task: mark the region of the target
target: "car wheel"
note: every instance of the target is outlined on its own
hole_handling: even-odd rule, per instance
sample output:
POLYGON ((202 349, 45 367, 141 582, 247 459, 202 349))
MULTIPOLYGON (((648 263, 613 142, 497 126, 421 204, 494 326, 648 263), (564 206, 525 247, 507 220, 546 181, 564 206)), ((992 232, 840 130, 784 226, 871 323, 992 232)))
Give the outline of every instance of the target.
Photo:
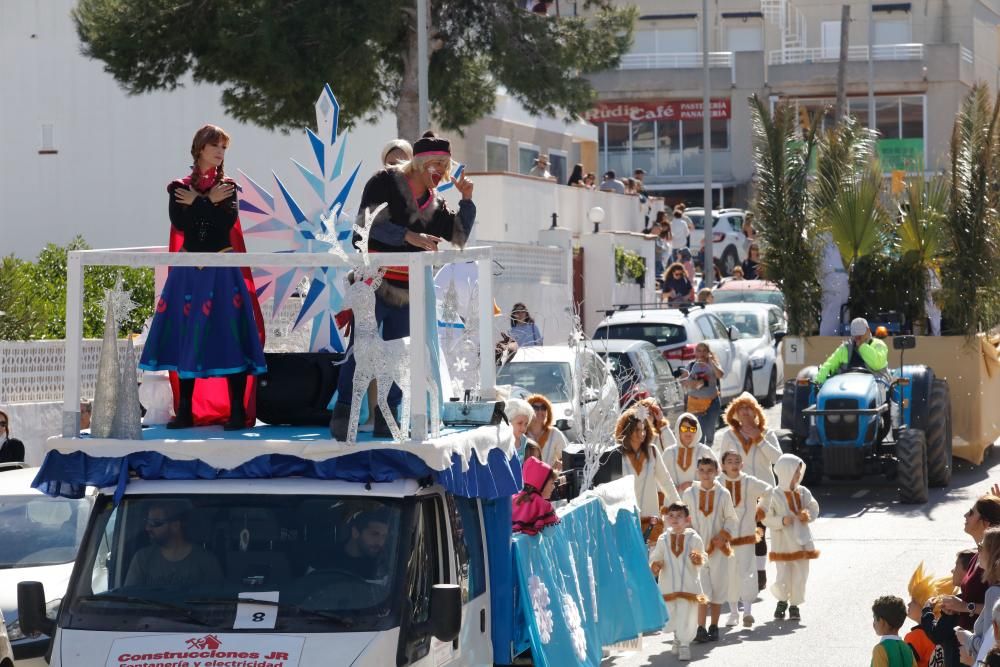
POLYGON ((748 369, 746 373, 743 385, 743 392, 750 393, 748 394, 754 395, 754 388, 752 371, 748 369))
POLYGON ((724 252, 722 258, 723 276, 731 276, 734 268, 739 264, 739 258, 736 249, 732 246, 728 246, 724 252))
POLYGON ((767 393, 764 398, 762 405, 767 408, 773 407, 776 403, 776 391, 777 379, 776 368, 772 366, 772 368, 769 379, 767 393))

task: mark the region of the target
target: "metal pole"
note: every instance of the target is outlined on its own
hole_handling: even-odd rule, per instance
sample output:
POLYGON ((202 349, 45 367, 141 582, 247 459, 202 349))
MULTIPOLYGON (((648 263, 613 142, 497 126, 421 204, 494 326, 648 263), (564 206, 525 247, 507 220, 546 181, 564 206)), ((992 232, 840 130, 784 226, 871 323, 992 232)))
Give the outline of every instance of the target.
POLYGON ((429 65, 428 48, 428 0, 416 0, 417 8, 417 41, 418 63, 417 69, 418 75, 418 130, 421 134, 429 128, 429 97, 428 74, 429 65))
POLYGON ((66 319, 65 344, 64 396, 62 420, 62 436, 66 438, 79 437, 80 425, 80 375, 82 351, 83 317, 83 275, 82 254, 78 251, 68 252, 67 266, 66 319))
POLYGON ((702 0, 702 6, 703 106, 702 110, 704 187, 703 191, 704 205, 703 227, 704 255, 702 270, 704 283, 710 286, 714 281, 714 265, 713 242, 714 221, 712 201, 712 175, 711 124, 711 81, 709 61, 709 40, 710 36, 708 10, 708 0, 702 0))
POLYGON ((873 16, 873 0, 869 0, 868 24, 868 127, 875 130, 877 126, 875 115, 874 71, 874 60, 873 53, 875 26, 873 16))

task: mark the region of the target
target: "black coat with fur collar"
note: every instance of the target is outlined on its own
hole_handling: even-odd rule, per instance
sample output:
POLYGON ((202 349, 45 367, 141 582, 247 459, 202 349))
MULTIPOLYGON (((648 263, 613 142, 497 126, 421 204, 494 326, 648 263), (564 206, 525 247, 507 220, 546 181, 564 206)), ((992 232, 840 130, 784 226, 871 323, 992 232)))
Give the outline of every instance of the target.
MULTIPOLYGON (((418 252, 422 250, 405 242, 404 237, 407 231, 430 234, 442 238, 459 247, 464 247, 475 220, 475 206, 471 201, 463 200, 457 213, 450 210, 443 197, 435 197, 421 209, 413 195, 405 175, 400 169, 390 167, 374 174, 365 186, 359 208, 358 223, 364 224, 366 210, 375 208, 384 203, 388 204, 373 220, 368 249, 373 252, 418 252)), ((400 305, 408 303, 408 282, 391 270, 382 283, 377 293, 391 305, 400 305)))

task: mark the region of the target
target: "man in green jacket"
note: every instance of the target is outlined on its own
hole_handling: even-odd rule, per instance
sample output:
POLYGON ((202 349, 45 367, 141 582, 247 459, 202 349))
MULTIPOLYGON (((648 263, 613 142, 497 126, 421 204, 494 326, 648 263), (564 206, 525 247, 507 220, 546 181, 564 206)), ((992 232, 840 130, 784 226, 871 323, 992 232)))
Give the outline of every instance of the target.
POLYGON ((842 368, 857 367, 866 367, 874 373, 888 380, 888 348, 884 342, 872 336, 867 320, 863 318, 855 318, 851 323, 850 328, 851 340, 843 343, 833 353, 820 367, 815 379, 818 384, 824 383, 830 376, 840 372, 842 368))

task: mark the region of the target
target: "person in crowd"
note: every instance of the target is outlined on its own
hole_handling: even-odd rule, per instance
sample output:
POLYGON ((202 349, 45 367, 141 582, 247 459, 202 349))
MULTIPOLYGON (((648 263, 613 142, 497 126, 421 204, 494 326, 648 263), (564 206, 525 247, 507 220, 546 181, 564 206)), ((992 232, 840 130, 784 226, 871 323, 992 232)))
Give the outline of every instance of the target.
POLYGON ((673 216, 670 223, 673 247, 676 252, 683 248, 687 248, 689 244, 690 235, 693 230, 693 224, 690 220, 685 218, 683 208, 679 205, 673 209, 673 216))
POLYGON ((847 368, 856 367, 868 368, 871 372, 889 381, 888 370, 888 348, 884 342, 872 336, 872 332, 866 319, 860 317, 853 319, 850 325, 851 339, 841 344, 819 368, 815 380, 817 384, 823 384, 830 376, 838 373, 847 368))
POLYGON ((880 640, 872 650, 871 667, 917 667, 916 659, 911 649, 899 636, 899 632, 906 620, 906 607, 902 599, 896 596, 882 596, 875 600, 872 607, 873 619, 873 628, 880 640))
MULTIPOLYGON (((942 611, 958 615, 958 625, 968 630, 972 629, 976 619, 984 610, 985 593, 988 586, 983 576, 983 569, 978 565, 982 555, 978 553, 972 557, 965 576, 960 583, 960 596, 946 596, 941 599, 942 611)), ((986 532, 989 528, 1000 527, 1000 497, 992 493, 980 497, 964 515, 964 530, 978 546, 983 540, 986 532)))
MULTIPOLYGON (((809 561, 819 557, 819 551, 815 549, 810 524, 819 516, 819 505, 809 490, 800 484, 805 472, 805 463, 798 457, 792 454, 782 454, 775 465, 776 485, 765 501, 764 524, 772 530, 772 547, 770 558, 776 565, 776 582, 770 589, 778 601, 774 614, 775 619, 784 619, 786 612, 791 620, 800 620, 799 606, 805 601, 805 593, 809 570, 809 561)), ((903 620, 906 614, 903 606, 903 620)), ((896 630, 903 624, 901 620, 896 630)))
POLYGON ((514 532, 520 532, 530 535, 536 535, 547 526, 560 523, 553 506, 549 500, 557 484, 558 474, 552 467, 535 457, 527 457, 522 467, 523 485, 522 491, 515 495, 512 502, 512 525, 514 532))
MULTIPOLYGON (((751 476, 761 480, 772 488, 776 482, 772 468, 782 453, 777 437, 773 430, 768 429, 764 410, 751 394, 744 392, 729 404, 725 412, 724 421, 730 428, 723 435, 716 453, 722 459, 728 451, 735 451, 741 454, 746 472, 751 476)), ((758 519, 758 528, 761 538, 756 544, 758 590, 763 590, 766 584, 767 541, 764 539, 766 528, 758 519)))
POLYGON ((413 156, 413 149, 411 144, 407 140, 397 138, 387 143, 383 148, 381 152, 381 162, 384 167, 391 167, 396 166, 411 160, 413 156))
POLYGON ((692 254, 689 248, 680 248, 677 254, 677 262, 681 263, 690 282, 694 286, 696 279, 696 269, 692 254))
POLYGON ((15 463, 24 462, 25 454, 24 445, 22 441, 11 437, 11 429, 10 418, 6 412, 0 411, 0 463, 15 463))
POLYGON ((677 418, 675 426, 675 436, 676 444, 669 446, 663 450, 666 467, 680 494, 686 491, 697 480, 697 461, 713 455, 712 450, 701 442, 701 426, 696 416, 686 411, 677 418))
POLYGON ((677 441, 663 412, 656 398, 650 396, 639 401, 639 404, 645 407, 648 412, 648 428, 651 428, 653 433, 653 441, 660 453, 664 452, 667 448, 676 445, 677 441))
POLYGON ((713 289, 706 287, 704 287, 697 291, 696 299, 696 303, 700 304, 704 304, 708 305, 714 303, 714 298, 713 289))
POLYGON ((624 194, 629 195, 635 195, 635 181, 631 178, 626 177, 622 180, 624 187, 624 194))
POLYGON ((697 463, 698 484, 687 489, 682 495, 682 502, 695 509, 692 518, 692 526, 706 545, 707 560, 701 571, 702 587, 708 603, 698 604, 698 626, 694 642, 701 643, 718 640, 719 634, 718 625, 722 603, 733 599, 733 592, 736 582, 736 564, 731 543, 740 526, 730 493, 718 480, 719 466, 717 459, 713 455, 700 458, 697 463), (706 629, 706 623, 710 617, 711 622, 706 629))
POLYGON ((691 660, 690 643, 696 637, 698 606, 707 602, 701 586, 700 569, 707 559, 704 543, 696 531, 691 527, 690 508, 682 502, 674 502, 666 508, 664 519, 667 529, 659 538, 650 556, 650 565, 668 609, 668 620, 663 632, 674 632, 673 651, 681 662, 691 660))
POLYGON ((538 327, 528 311, 524 303, 519 302, 515 303, 511 311, 509 334, 519 347, 539 346, 544 344, 542 335, 538 327))
POLYGON ((92 416, 92 402, 86 399, 81 401, 80 406, 80 427, 81 431, 89 429, 92 416))
POLYGON ((639 195, 642 202, 644 203, 650 198, 644 186, 644 180, 646 173, 644 169, 640 168, 636 168, 633 173, 633 178, 635 194, 639 195))
POLYGON ((623 182, 617 179, 615 170, 610 170, 605 173, 599 189, 602 191, 612 192, 620 194, 625 194, 625 187, 623 182))
POLYGON ((752 604, 759 591, 759 574, 755 546, 764 538, 757 525, 763 517, 763 510, 759 508, 759 499, 767 495, 773 487, 769 483, 744 472, 744 457, 740 451, 731 449, 724 452, 722 459, 723 474, 719 478, 731 495, 737 518, 737 528, 730 543, 734 551, 735 567, 735 578, 729 602, 730 611, 726 621, 727 628, 739 624, 739 601, 743 606, 743 627, 749 628, 753 626, 752 604))
MULTIPOLYGON (((725 281, 722 277, 721 271, 719 266, 716 262, 713 266, 712 277, 711 283, 703 273, 701 279, 697 287, 699 291, 703 289, 712 289, 720 285, 725 281)), ((703 252, 699 256, 698 265, 700 268, 703 257, 703 252)), ((738 265, 735 269, 740 269, 738 265)))
POLYGON ((350 535, 344 543, 335 547, 326 558, 325 564, 317 569, 334 569, 350 572, 365 580, 375 580, 385 575, 386 548, 390 533, 390 516, 385 507, 376 507, 356 513, 349 521, 350 535))
POLYGON ((952 594, 955 588, 950 577, 936 578, 925 571, 922 561, 914 572, 908 584, 909 601, 907 605, 907 617, 917 623, 905 636, 904 640, 911 648, 917 660, 918 667, 941 667, 944 662, 944 649, 934 640, 921 623, 923 611, 926 607, 931 607, 931 623, 934 623, 934 604, 938 596, 952 594))
MULTIPOLYGON (((958 641, 954 631, 958 626, 959 614, 944 611, 941 600, 952 595, 940 595, 929 599, 924 605, 919 618, 920 626, 928 638, 942 649, 942 658, 940 663, 945 667, 960 667, 960 653, 958 641), (937 608, 941 608, 939 614, 937 608)), ((956 561, 952 571, 951 582, 953 588, 959 588, 969 571, 970 564, 977 553, 976 550, 966 549, 956 553, 956 561)))
POLYGON ((534 161, 533 166, 529 172, 529 175, 538 178, 549 180, 555 180, 549 170, 549 157, 546 155, 539 155, 534 161))
POLYGON ((961 628, 954 631, 960 646, 960 651, 974 658, 978 655, 984 642, 993 643, 992 610, 1000 599, 1000 527, 991 527, 984 532, 977 561, 978 567, 982 569, 982 578, 989 586, 985 592, 983 607, 974 624, 972 631, 961 628))
POLYGON ((675 262, 669 265, 663 275, 662 281, 661 301, 666 301, 670 307, 674 307, 691 303, 694 297, 694 287, 686 272, 683 263, 675 262))
POLYGON ((588 172, 583 180, 583 184, 586 189, 593 190, 596 188, 596 176, 593 172, 588 172))
POLYGON ((753 242, 756 237, 756 232, 753 224, 754 218, 754 214, 751 212, 747 212, 744 218, 744 221, 741 227, 741 230, 747 240, 753 242))
POLYGON ((135 553, 128 568, 124 586, 160 589, 193 589, 218 582, 223 576, 216 558, 199 546, 193 545, 184 531, 191 509, 178 502, 156 502, 150 505, 144 525, 150 544, 135 553))
POLYGON ((725 282, 734 281, 741 281, 745 279, 744 271, 741 265, 734 266, 730 278, 725 282))
MULTIPOLYGON (((427 131, 413 146, 413 160, 378 171, 366 182, 359 207, 359 219, 364 222, 366 213, 386 204, 373 219, 369 241, 369 252, 415 252, 436 251, 440 242, 445 239, 459 248, 464 247, 475 221, 476 207, 472 200, 474 185, 464 174, 453 184, 461 197, 457 213, 450 210, 444 198, 439 196, 436 189, 444 181, 450 181, 454 168, 449 141, 427 131)), ((388 268, 376 292, 375 316, 387 341, 409 336, 409 274, 406 266, 393 266, 388 268)), ((333 438, 342 441, 347 437, 352 396, 355 360, 352 354, 341 367, 338 382, 337 398, 331 418, 330 431, 333 438)), ((378 409, 375 413, 374 432, 375 437, 392 437, 382 412, 378 409)), ((401 390, 394 384, 388 395, 389 407, 395 411, 401 400, 401 390)))
POLYGON ((552 404, 545 396, 538 394, 533 394, 526 399, 533 409, 533 417, 528 426, 527 434, 542 450, 542 460, 558 472, 562 470, 562 453, 568 443, 564 434, 553 425, 554 415, 552 404))
POLYGON ((726 375, 717 358, 706 342, 702 341, 695 346, 695 360, 689 364, 686 377, 682 380, 682 384, 687 391, 687 411, 697 416, 705 438, 704 443, 711 448, 714 444, 716 424, 721 413, 720 390, 720 380, 726 375))
POLYGON ((584 172, 582 163, 575 164, 568 180, 567 185, 581 188, 586 187, 584 180, 584 172))
POLYGON ((505 414, 513 431, 513 438, 519 459, 523 463, 527 454, 526 449, 529 444, 537 445, 526 434, 529 422, 534 418, 534 411, 531 405, 527 401, 517 398, 509 398, 505 404, 505 414))
POLYGON ((748 280, 755 280, 759 278, 760 251, 758 243, 751 243, 748 252, 747 259, 743 261, 741 265, 743 277, 748 280))
POLYGON ((615 429, 615 441, 620 448, 623 474, 633 476, 643 537, 649 546, 653 546, 663 529, 660 519, 660 509, 665 501, 674 502, 680 499, 674 483, 664 465, 664 460, 653 443, 653 432, 648 423, 648 410, 641 405, 625 411, 618 419, 615 429))
MULTIPOLYGON (((225 377, 228 397, 228 418, 223 426, 227 430, 239 430, 253 424, 254 384, 246 379, 267 372, 263 351, 263 321, 249 269, 233 267, 171 267, 158 300, 138 367, 147 371, 167 370, 176 373, 179 380, 175 390, 175 417, 166 426, 172 429, 189 428, 197 423, 222 421, 224 417, 204 407, 213 391, 211 378, 225 377), (210 393, 199 396, 199 406, 194 404, 196 380, 210 393)), ((196 132, 190 149, 194 163, 190 175, 168 184, 168 211, 171 224, 170 250, 190 252, 246 252, 238 217, 236 183, 224 174, 224 159, 231 139, 223 129, 213 125, 205 125, 196 132)))

